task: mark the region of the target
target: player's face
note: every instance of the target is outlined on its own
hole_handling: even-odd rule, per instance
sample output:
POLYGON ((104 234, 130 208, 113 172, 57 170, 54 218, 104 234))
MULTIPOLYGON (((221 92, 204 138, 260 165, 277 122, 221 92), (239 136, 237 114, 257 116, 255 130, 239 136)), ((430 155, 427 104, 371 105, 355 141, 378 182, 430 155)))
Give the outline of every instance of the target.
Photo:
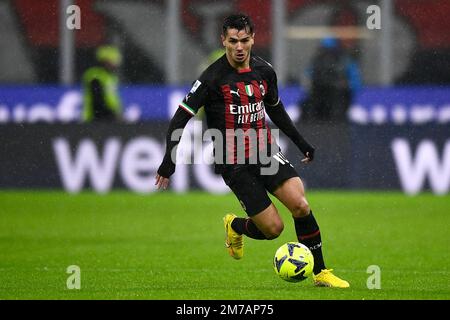
POLYGON ((252 34, 248 33, 247 30, 228 29, 226 36, 222 35, 222 41, 225 48, 228 59, 231 64, 235 67, 243 66, 248 67, 248 65, 251 49, 254 43, 254 33, 252 34))

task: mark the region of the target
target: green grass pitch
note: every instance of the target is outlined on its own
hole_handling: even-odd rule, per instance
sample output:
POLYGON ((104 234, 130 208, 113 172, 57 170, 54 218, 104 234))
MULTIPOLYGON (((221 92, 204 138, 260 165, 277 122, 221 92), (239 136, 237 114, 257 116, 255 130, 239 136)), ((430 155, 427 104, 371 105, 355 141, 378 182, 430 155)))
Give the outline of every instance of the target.
POLYGON ((86 193, 71 195, 60 192, 24 192, 2 191, 0 195, 0 299, 233 299, 293 299, 298 300, 323 299, 450 299, 449 245, 450 197, 427 194, 411 197, 398 193, 348 192, 331 192, 309 191, 307 197, 321 228, 326 265, 352 284, 349 289, 314 288, 311 278, 299 283, 284 282, 273 272, 272 261, 276 249, 285 242, 296 240, 293 223, 289 213, 278 201, 274 200, 286 225, 281 237, 271 241, 258 241, 246 238, 244 259, 236 261, 229 257, 224 247, 223 214, 232 211, 243 217, 242 210, 232 194, 216 195, 201 193, 176 194, 167 192, 148 195, 139 195, 126 192, 115 192, 105 195, 86 193), (81 289, 67 289, 67 267, 73 265, 80 266, 81 289), (368 267, 374 265, 380 268, 380 289, 368 289, 368 267))

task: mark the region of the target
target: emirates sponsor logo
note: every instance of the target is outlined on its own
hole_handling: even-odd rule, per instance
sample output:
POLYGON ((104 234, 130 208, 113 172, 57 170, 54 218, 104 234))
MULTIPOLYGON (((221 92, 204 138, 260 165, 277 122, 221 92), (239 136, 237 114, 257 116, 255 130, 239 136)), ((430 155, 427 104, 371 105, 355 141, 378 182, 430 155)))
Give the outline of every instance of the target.
POLYGON ((241 114, 246 114, 260 111, 264 109, 264 105, 263 101, 258 101, 260 102, 245 104, 247 105, 242 105, 230 104, 229 106, 229 110, 230 114, 236 115, 241 114))

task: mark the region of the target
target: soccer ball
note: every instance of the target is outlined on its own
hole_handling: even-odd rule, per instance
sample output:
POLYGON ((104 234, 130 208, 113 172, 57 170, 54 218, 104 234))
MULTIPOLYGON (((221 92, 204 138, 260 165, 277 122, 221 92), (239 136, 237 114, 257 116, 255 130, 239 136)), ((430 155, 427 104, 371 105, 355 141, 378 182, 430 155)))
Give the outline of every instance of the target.
POLYGON ((308 247, 298 242, 289 242, 284 244, 276 251, 273 263, 275 272, 285 281, 294 282, 298 282, 304 280, 312 274, 314 263, 314 258, 308 247))

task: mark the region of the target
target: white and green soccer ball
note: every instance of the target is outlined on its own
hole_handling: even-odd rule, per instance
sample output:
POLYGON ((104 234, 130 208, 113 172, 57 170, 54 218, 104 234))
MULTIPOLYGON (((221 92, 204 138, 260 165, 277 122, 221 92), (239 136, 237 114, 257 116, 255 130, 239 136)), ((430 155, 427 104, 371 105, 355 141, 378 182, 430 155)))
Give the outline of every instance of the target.
POLYGON ((294 282, 298 282, 306 279, 312 274, 314 265, 314 258, 308 247, 298 242, 289 242, 284 244, 276 251, 273 263, 275 272, 285 281, 294 282))

